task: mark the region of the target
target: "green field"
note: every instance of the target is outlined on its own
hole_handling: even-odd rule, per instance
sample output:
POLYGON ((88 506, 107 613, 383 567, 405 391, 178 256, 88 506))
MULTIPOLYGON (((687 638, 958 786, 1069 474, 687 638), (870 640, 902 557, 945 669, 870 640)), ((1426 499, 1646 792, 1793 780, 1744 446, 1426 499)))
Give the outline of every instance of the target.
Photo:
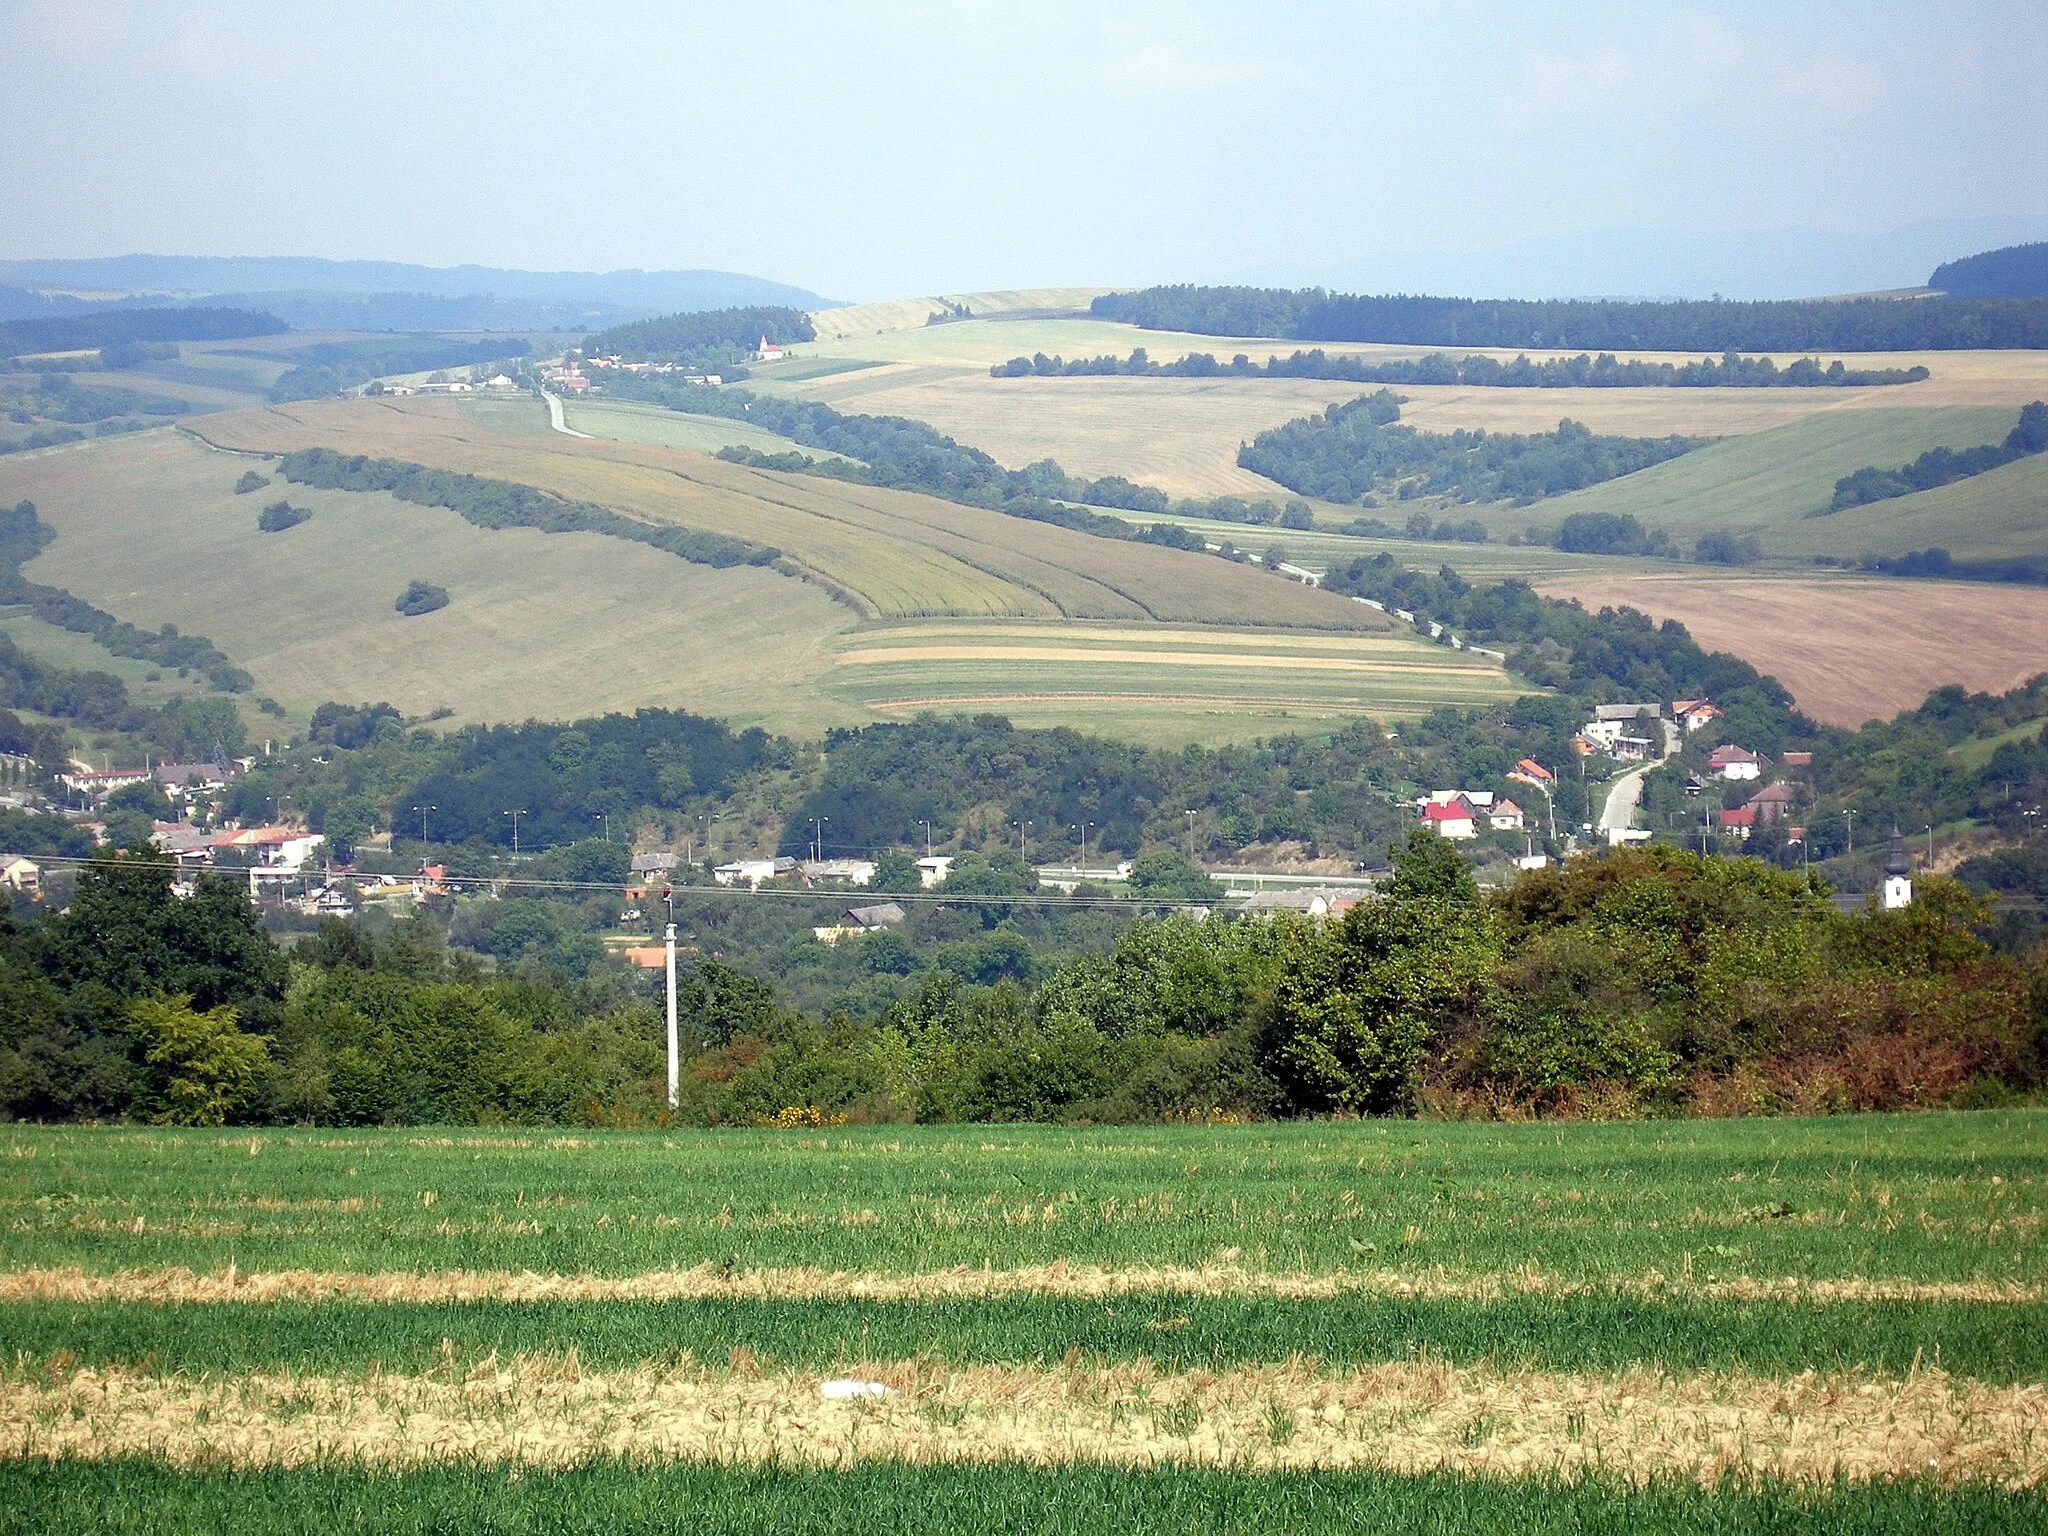
POLYGON ((37 1129, 0 1130, 0 1490, 15 1529, 189 1529, 233 1513, 236 1529, 364 1529, 812 1529, 1015 1530, 1278 1529, 1770 1531, 2040 1529, 2048 1369, 2048 1115, 2017 1111, 1808 1121, 1494 1125, 1382 1122, 1093 1130, 1034 1126, 654 1132, 37 1129), (888 1385, 886 1396, 836 1403, 818 1383, 847 1376, 888 1385))
POLYGON ((1871 409, 1835 412, 1721 442, 1622 478, 1522 509, 1482 509, 1482 518, 1509 530, 1540 523, 1550 526, 1577 512, 1627 513, 1685 543, 1711 530, 1760 535, 1768 555, 1803 560, 1815 554, 1900 553, 1933 541, 1964 555, 2048 552, 2048 523, 2039 518, 2041 467, 2029 461, 1935 492, 1824 516, 1837 479, 1867 464, 1895 468, 1934 446, 1964 447, 2003 439, 2017 413, 1977 406, 1925 411, 1871 409))

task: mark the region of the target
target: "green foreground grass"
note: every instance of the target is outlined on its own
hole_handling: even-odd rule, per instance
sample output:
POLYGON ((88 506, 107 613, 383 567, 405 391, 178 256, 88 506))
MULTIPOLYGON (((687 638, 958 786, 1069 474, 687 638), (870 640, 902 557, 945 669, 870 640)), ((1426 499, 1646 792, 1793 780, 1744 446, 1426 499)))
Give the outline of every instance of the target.
POLYGON ((866 1362, 924 1358, 954 1365, 1051 1366, 1144 1360, 1173 1373, 1311 1358, 1332 1369, 1413 1360, 1557 1372, 1617 1372, 1637 1367, 1782 1375, 1811 1370, 1900 1378, 1919 1365, 1999 1385, 2048 1379, 2048 1309, 2039 1305, 1869 1302, 1816 1304, 1519 1296, 1485 1303, 1353 1295, 1309 1302, 1151 1294, 1100 1301, 1061 1297, 886 1303, 841 1300, 620 1302, 236 1303, 178 1305, 21 1303, 0 1307, 0 1358, 30 1371, 57 1362, 199 1376, 279 1371, 353 1377, 371 1368, 414 1374, 522 1356, 575 1356, 584 1368, 615 1369, 685 1357, 717 1368, 743 1348, 765 1367, 837 1374, 866 1362))
POLYGON ((1233 1264, 1255 1271, 1431 1270, 1494 1275, 1527 1266, 1580 1281, 1688 1276, 2042 1283, 2042 1231, 2048 1212, 2048 1111, 2011 1111, 1802 1120, 1499 1125, 1402 1122, 1080 1130, 1042 1126, 897 1127, 783 1132, 223 1131, 8 1127, 0 1136, 0 1268, 75 1265, 101 1272, 137 1267, 415 1271, 462 1268, 621 1275, 703 1263, 905 1274, 956 1266, 1233 1264))
POLYGON ((1257 1475, 1176 1467, 1147 1469, 859 1465, 840 1472, 679 1464, 647 1468, 606 1463, 560 1472, 450 1467, 391 1476, 336 1468, 183 1474, 147 1461, 0 1464, 0 1532, 154 1532, 492 1533, 763 1532, 874 1536, 1094 1533, 1272 1533, 1489 1533, 1735 1536, 1739 1533, 1916 1534, 2048 1531, 2048 1504, 2035 1494, 1894 1484, 1851 1485, 1820 1492, 1771 1488, 1706 1490, 1680 1483, 1633 1489, 1591 1480, 1575 1485, 1489 1482, 1446 1475, 1410 1477, 1366 1473, 1257 1475))

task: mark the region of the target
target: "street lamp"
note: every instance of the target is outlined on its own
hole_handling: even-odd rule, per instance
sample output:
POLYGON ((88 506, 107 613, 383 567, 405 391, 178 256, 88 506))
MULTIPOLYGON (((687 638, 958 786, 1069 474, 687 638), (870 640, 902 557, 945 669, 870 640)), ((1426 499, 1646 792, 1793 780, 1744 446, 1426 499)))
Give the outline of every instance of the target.
POLYGON ((419 814, 421 819, 423 851, 430 848, 427 817, 429 812, 437 810, 439 806, 430 804, 425 806, 416 805, 410 808, 419 814))
POLYGON ((1188 853, 1188 858, 1191 864, 1195 858, 1194 847, 1195 823, 1197 812, 1191 809, 1184 812, 1187 819, 1188 853))
POLYGON ((925 829, 927 841, 927 859, 933 857, 933 838, 930 824, 927 819, 919 818, 917 823, 925 829))
POLYGON ((1845 809, 1842 813, 1847 825, 1845 837, 1846 842, 1845 856, 1853 855, 1853 810, 1845 809))
POLYGON ((505 810, 502 815, 510 818, 512 822, 512 846, 515 857, 519 854, 519 817, 529 813, 523 809, 505 810))
POLYGON ((592 819, 598 819, 602 822, 604 840, 610 842, 609 825, 609 812, 599 812, 592 819))

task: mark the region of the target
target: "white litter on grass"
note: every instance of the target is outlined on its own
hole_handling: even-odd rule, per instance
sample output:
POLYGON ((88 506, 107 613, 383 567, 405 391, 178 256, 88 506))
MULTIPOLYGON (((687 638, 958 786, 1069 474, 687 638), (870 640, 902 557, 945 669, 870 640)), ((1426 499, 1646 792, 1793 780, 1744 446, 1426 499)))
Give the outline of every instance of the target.
POLYGON ((858 1379, 843 1378, 823 1381, 820 1386, 821 1397, 827 1400, 883 1397, 893 1394, 893 1390, 881 1382, 858 1379))

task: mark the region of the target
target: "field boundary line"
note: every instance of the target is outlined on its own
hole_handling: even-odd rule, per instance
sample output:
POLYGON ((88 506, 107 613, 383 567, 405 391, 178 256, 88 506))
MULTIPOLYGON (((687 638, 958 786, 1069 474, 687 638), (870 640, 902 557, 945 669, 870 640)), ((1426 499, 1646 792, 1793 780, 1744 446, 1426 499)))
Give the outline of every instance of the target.
POLYGON ((1684 1281, 1653 1272, 1592 1282, 1528 1268, 1504 1273, 1460 1275, 1445 1271, 1252 1272, 1236 1266, 1112 1268, 1063 1264, 1004 1270, 957 1268, 896 1275, 799 1268, 730 1271, 708 1264, 621 1276, 492 1270, 354 1272, 307 1270, 197 1272, 179 1267, 139 1268, 95 1275, 80 1268, 29 1268, 0 1273, 0 1304, 35 1302, 258 1303, 295 1300, 346 1300, 401 1304, 445 1301, 570 1302, 705 1300, 861 1300, 868 1301, 983 1300, 1033 1296, 1086 1298, 1149 1295, 1310 1301, 1352 1297, 1494 1301, 1516 1297, 1602 1296, 1652 1301, 2039 1304, 2043 1288, 2011 1282, 1777 1278, 1684 1281))

